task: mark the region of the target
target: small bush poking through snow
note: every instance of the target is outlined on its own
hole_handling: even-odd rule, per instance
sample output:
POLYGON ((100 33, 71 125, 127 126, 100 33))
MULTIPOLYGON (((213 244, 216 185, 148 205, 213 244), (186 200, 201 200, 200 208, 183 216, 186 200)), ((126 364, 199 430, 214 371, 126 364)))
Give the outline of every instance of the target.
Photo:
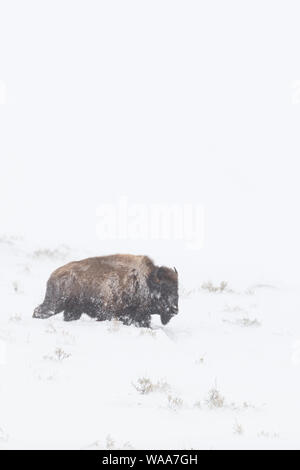
POLYGON ((1 235, 0 238, 0 243, 11 245, 13 245, 16 241, 20 240, 20 237, 14 236, 5 235, 1 235))
POLYGON ((257 327, 261 326, 261 322, 260 324, 259 320, 255 319, 252 320, 248 318, 243 318, 237 321, 237 322, 240 326, 247 327, 257 327))
POLYGON ((123 449, 126 450, 134 450, 134 448, 130 442, 128 441, 126 441, 123 446, 123 449))
POLYGON ((54 382, 56 375, 57 374, 46 371, 47 372, 38 371, 37 373, 36 371, 34 375, 36 379, 42 382, 54 382))
POLYGON ((204 357, 198 357, 200 358, 196 359, 195 364, 198 365, 203 365, 204 363, 204 357))
POLYGON ((255 290, 252 288, 247 288, 244 293, 246 294, 244 295, 248 295, 250 296, 255 295, 255 290))
POLYGON ((61 247, 53 250, 49 249, 39 249, 34 251, 32 255, 33 258, 38 259, 42 259, 46 258, 56 260, 60 260, 65 259, 68 253, 68 249, 65 245, 61 247))
POLYGON ((61 332, 63 344, 68 345, 74 345, 76 343, 76 339, 70 332, 65 330, 61 330, 61 332))
POLYGON ((243 402, 242 404, 237 404, 234 402, 230 402, 226 401, 224 396, 222 396, 218 389, 217 390, 216 386, 210 390, 208 396, 208 397, 205 401, 206 405, 211 409, 219 409, 223 408, 228 410, 237 411, 243 411, 251 409, 255 409, 257 408, 253 405, 247 402, 243 402))
POLYGON ((109 325, 107 329, 107 331, 111 333, 115 333, 119 331, 121 326, 122 326, 122 322, 121 322, 116 319, 112 319, 109 323, 109 325))
POLYGON ((256 435, 258 436, 256 437, 263 438, 272 439, 276 439, 280 437, 281 436, 277 433, 270 433, 263 431, 262 431, 256 435))
POLYGON ((22 320, 22 319, 21 315, 17 314, 13 314, 15 315, 11 315, 9 319, 10 322, 18 322, 22 320))
POLYGON ((156 332, 153 330, 149 328, 142 328, 140 331, 140 336, 149 336, 153 338, 157 337, 156 336, 156 332))
POLYGON ((244 430, 241 424, 240 424, 236 422, 234 425, 233 432, 235 435, 239 435, 240 436, 244 434, 244 430))
POLYGON ((198 293, 202 289, 198 287, 199 288, 187 289, 181 286, 179 288, 179 295, 181 299, 185 298, 189 298, 190 296, 195 294, 198 293))
POLYGON ((0 427, 0 442, 3 441, 1 442, 6 442, 8 439, 9 438, 7 433, 3 430, 4 429, 0 427))
POLYGON ((181 408, 182 408, 183 404, 183 400, 182 399, 178 397, 174 397, 170 395, 168 395, 168 406, 171 410, 176 411, 181 408))
POLYGON ((223 319, 223 322, 242 327, 259 327, 261 326, 261 322, 255 318, 256 319, 250 319, 247 317, 239 319, 238 319, 234 321, 225 319, 223 319))
POLYGON ((231 306, 227 304, 226 304, 224 308, 224 311, 227 312, 234 313, 243 312, 243 308, 241 308, 241 307, 237 305, 233 306, 231 306))
POLYGON ((127 441, 123 444, 118 444, 114 439, 114 438, 109 435, 107 435, 104 444, 102 440, 98 440, 94 442, 83 449, 92 449, 111 450, 134 450, 134 448, 131 443, 127 441))
POLYGON ((216 388, 212 388, 209 392, 209 395, 207 401, 206 399, 206 404, 208 405, 210 409, 214 409, 223 408, 225 404, 225 399, 216 388))
POLYGON ((137 382, 137 384, 133 384, 133 385, 138 392, 143 395, 151 393, 153 390, 153 385, 150 379, 144 378, 139 378, 137 382))
POLYGON ((50 323, 45 330, 46 333, 51 334, 56 334, 57 332, 57 330, 54 325, 50 323))
POLYGON ((13 243, 9 238, 5 236, 1 236, 0 239, 0 243, 12 245, 13 243))
POLYGON ((115 442, 113 438, 109 435, 106 438, 106 444, 105 446, 107 450, 111 450, 114 449, 115 445, 115 442))
POLYGON ((230 293, 234 292, 228 287, 228 283, 224 281, 221 282, 219 286, 216 286, 210 281, 203 283, 201 287, 204 290, 206 290, 211 293, 223 293, 225 292, 230 293))
POLYGON ((150 379, 148 378, 143 377, 138 379, 136 384, 133 384, 134 388, 141 394, 144 395, 155 392, 164 392, 169 391, 170 387, 168 383, 164 381, 159 381, 156 383, 152 383, 150 379))
POLYGON ((15 293, 19 293, 20 291, 19 285, 18 281, 13 281, 12 284, 13 289, 15 293))
POLYGON ((72 355, 67 353, 61 348, 56 348, 55 352, 54 350, 54 355, 48 355, 44 356, 44 359, 47 360, 62 362, 64 360, 70 357, 72 355))
POLYGON ((229 408, 235 411, 243 411, 251 409, 255 409, 257 408, 253 405, 247 402, 244 402, 240 405, 233 402, 234 403, 230 403, 229 408))

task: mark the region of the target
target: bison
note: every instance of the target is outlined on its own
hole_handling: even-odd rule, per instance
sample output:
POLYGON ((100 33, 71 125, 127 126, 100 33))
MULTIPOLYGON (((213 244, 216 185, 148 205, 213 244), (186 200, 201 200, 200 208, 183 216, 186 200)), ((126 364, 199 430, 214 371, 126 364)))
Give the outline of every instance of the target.
POLYGON ((48 281, 44 302, 34 310, 33 318, 45 319, 64 311, 64 321, 78 320, 83 313, 100 321, 105 320, 117 319, 128 325, 132 324, 143 327, 150 327, 152 314, 159 314, 163 325, 167 324, 173 316, 178 313, 178 275, 176 269, 155 266, 151 259, 146 256, 124 255, 119 254, 109 256, 95 257, 69 263, 59 268, 53 272, 48 281))

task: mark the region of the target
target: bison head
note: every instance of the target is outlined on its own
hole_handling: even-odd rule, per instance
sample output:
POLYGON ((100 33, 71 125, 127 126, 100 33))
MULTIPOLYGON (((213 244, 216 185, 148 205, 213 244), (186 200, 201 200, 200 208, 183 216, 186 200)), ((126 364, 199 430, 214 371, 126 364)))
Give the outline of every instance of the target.
POLYGON ((178 274, 175 268, 173 270, 166 267, 157 267, 152 273, 149 280, 150 284, 151 295, 153 302, 152 307, 153 313, 156 313, 160 315, 162 324, 164 325, 168 323, 172 317, 178 313, 178 274))

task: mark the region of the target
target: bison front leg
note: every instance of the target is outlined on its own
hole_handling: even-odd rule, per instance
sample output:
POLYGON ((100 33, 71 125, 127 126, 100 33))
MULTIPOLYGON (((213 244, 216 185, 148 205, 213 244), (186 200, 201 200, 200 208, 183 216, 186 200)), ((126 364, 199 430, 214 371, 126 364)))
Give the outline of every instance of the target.
POLYGON ((65 310, 64 313, 64 321, 74 321, 80 319, 82 313, 78 311, 73 311, 65 310))
POLYGON ((126 315, 122 316, 120 319, 123 323, 125 325, 134 325, 137 327, 151 328, 151 315, 140 314, 133 310, 134 311, 132 311, 126 315))
POLYGON ((131 312, 131 313, 133 320, 133 324, 138 327, 150 328, 151 326, 151 315, 143 310, 142 308, 138 307, 131 312))

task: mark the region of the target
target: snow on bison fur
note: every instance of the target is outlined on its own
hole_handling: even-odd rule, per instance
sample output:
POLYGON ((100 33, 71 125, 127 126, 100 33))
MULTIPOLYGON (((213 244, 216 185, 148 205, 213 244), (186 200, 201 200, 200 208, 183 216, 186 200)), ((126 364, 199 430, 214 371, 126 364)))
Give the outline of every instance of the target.
POLYGON ((178 276, 177 271, 166 267, 158 267, 146 256, 122 255, 110 255, 112 256, 95 257, 69 263, 59 268, 53 272, 48 281, 44 302, 34 310, 33 318, 45 319, 64 311, 64 321, 77 320, 84 313, 100 321, 105 320, 117 319, 126 324, 133 324, 144 327, 150 327, 152 314, 159 314, 163 325, 167 324, 174 315, 178 313, 178 276))

